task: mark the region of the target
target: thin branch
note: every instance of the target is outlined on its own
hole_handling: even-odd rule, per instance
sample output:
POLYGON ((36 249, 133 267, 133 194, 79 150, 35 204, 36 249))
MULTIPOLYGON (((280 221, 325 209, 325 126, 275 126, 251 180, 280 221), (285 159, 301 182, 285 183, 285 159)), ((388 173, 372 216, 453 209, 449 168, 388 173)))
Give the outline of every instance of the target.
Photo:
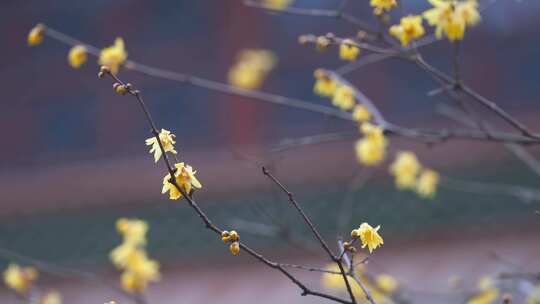
POLYGON ((309 9, 293 7, 288 7, 280 9, 276 9, 272 7, 268 6, 263 3, 258 2, 250 0, 244 0, 244 5, 254 8, 262 9, 273 13, 295 15, 299 16, 322 17, 327 17, 332 18, 341 19, 352 24, 357 26, 363 30, 371 34, 376 34, 377 32, 372 26, 364 22, 350 14, 343 11, 345 5, 347 1, 343 1, 337 8, 333 10, 317 9, 309 9))
POLYGON ((341 262, 341 258, 336 257, 336 256, 329 247, 310 219, 298 203, 294 197, 293 193, 288 190, 285 186, 264 167, 262 167, 262 173, 266 176, 272 181, 286 194, 288 198, 291 203, 301 216, 307 225, 328 255, 332 261, 334 261, 338 266, 341 272, 348 292, 351 299, 352 303, 356 303, 355 297, 342 264, 341 262))

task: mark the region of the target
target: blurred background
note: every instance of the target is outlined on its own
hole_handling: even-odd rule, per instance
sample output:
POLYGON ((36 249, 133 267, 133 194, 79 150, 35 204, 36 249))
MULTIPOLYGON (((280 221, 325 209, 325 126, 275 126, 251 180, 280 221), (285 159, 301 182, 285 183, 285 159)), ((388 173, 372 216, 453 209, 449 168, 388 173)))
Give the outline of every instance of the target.
MULTIPOLYGON (((11 260, 21 264, 44 263, 39 285, 59 289, 66 303, 101 303, 111 300, 130 302, 108 286, 119 276, 108 261, 108 252, 121 241, 113 226, 118 217, 137 217, 150 222, 148 253, 162 264, 163 280, 149 288, 149 303, 276 303, 319 303, 318 298, 302 297, 296 287, 282 276, 242 253, 234 258, 214 235, 207 231, 184 201, 171 202, 160 192, 164 168, 155 165, 143 142, 151 135, 134 100, 113 94, 109 81, 97 81, 95 58, 78 71, 68 66, 66 56, 69 48, 49 38, 33 49, 26 45, 26 34, 38 21, 99 48, 110 45, 117 36, 124 37, 129 58, 146 64, 222 82, 240 50, 247 48, 272 49, 280 60, 260 90, 328 106, 328 101, 313 94, 313 69, 342 67, 334 48, 323 54, 296 42, 300 34, 333 32, 340 36, 354 36, 358 29, 336 18, 275 14, 244 6, 240 0, 158 1, 2 1, 0 5, 0 32, 3 39, 0 60, 2 91, 0 126, 4 133, 0 159, 0 264, 3 270, 11 260), (76 271, 96 273, 107 280, 89 279, 76 271)), ((159 126, 177 133, 180 157, 195 168, 204 187, 195 197, 219 227, 237 229, 244 240, 272 260, 322 267, 328 262, 282 193, 263 176, 260 167, 266 164, 293 192, 335 249, 337 236, 346 236, 363 221, 379 225, 386 244, 369 260, 368 272, 390 274, 408 286, 417 303, 457 303, 464 297, 448 293, 447 279, 456 274, 472 287, 481 274, 495 276, 502 271, 540 270, 540 255, 538 203, 495 192, 482 194, 441 187, 434 200, 422 200, 413 193, 397 191, 385 164, 374 170, 361 167, 354 158, 354 139, 272 152, 285 140, 331 132, 356 131, 354 124, 317 114, 149 77, 123 68, 119 75, 141 89, 159 126)), ((536 130, 540 130, 537 109, 540 60, 539 1, 498 1, 482 13, 482 23, 467 32, 463 47, 462 70, 464 81, 536 130)), ((428 97, 426 93, 438 85, 413 65, 394 59, 366 66, 346 77, 371 98, 390 121, 412 127, 461 126, 439 114, 440 105, 451 104, 443 95, 428 97)), ((431 146, 392 137, 391 151, 413 149, 423 164, 455 179, 538 188, 539 176, 513 157, 501 144, 455 140, 431 146)), ((422 49, 427 61, 449 72, 452 52, 448 41, 440 41, 422 49)), ((367 1, 349 1, 346 11, 376 26, 376 22, 367 1)), ((334 9, 338 0, 295 0, 294 7, 334 9)), ((405 0, 407 11, 419 13, 429 7, 426 0, 405 0)), ((320 286, 321 276, 315 273, 297 273, 314 289, 320 286)), ((16 297, 4 287, 0 288, 0 303, 16 303, 16 297)), ((498 129, 512 131, 502 121, 490 120, 498 129)), ((533 146, 526 149, 533 155, 540 156, 540 151, 533 146)))

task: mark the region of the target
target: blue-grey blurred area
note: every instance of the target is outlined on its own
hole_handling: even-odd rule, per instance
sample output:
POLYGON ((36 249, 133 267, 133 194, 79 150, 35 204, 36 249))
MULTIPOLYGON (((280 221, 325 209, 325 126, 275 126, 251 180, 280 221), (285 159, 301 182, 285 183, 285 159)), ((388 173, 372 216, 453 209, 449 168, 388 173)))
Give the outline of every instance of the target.
MULTIPOLYGON (((42 45, 27 47, 26 33, 38 22, 100 48, 111 45, 116 37, 124 37, 130 59, 152 66, 226 83, 228 71, 240 50, 248 48, 271 49, 279 60, 260 90, 331 107, 330 102, 313 94, 313 71, 320 67, 334 69, 347 64, 339 60, 335 47, 323 53, 298 42, 298 35, 333 33, 343 37, 356 35, 358 28, 338 18, 301 16, 268 12, 245 6, 238 0, 158 1, 6 1, 0 2, 0 81, 1 85, 0 122, 3 138, 0 153, 0 250, 0 266, 24 256, 55 266, 96 270, 116 279, 107 255, 120 241, 113 227, 117 217, 137 217, 150 222, 149 251, 175 280, 184 280, 187 292, 197 278, 210 283, 227 276, 234 268, 245 269, 248 276, 258 276, 292 302, 307 303, 288 281, 243 254, 233 259, 216 235, 209 233, 184 201, 170 201, 160 193, 165 170, 161 163, 155 165, 143 141, 152 135, 134 99, 114 94, 109 80, 98 80, 96 58, 92 57, 80 70, 71 69, 66 58, 69 47, 46 37, 42 45)), ((157 78, 121 68, 119 77, 140 89, 159 127, 175 132, 180 158, 193 166, 204 186, 194 197, 220 228, 237 228, 244 240, 274 260, 321 263, 322 253, 286 197, 261 173, 261 165, 267 165, 294 193, 334 248, 338 236, 344 237, 364 220, 379 226, 387 244, 373 256, 375 268, 417 282, 433 279, 427 286, 443 285, 453 272, 475 278, 481 273, 493 274, 504 269, 492 257, 495 252, 540 269, 538 237, 540 202, 503 194, 501 183, 540 189, 539 176, 498 143, 454 140, 432 145, 392 137, 388 162, 375 169, 362 167, 356 162, 353 147, 355 139, 272 152, 285 140, 332 132, 356 132, 356 125, 319 114, 157 78), (422 200, 413 193, 396 190, 387 168, 394 152, 406 148, 416 151, 422 163, 448 177, 492 184, 494 191, 463 191, 442 187, 434 200, 422 200), (416 261, 422 275, 413 269, 416 261), (400 261, 399 252, 408 257, 400 261)), ((537 117, 540 77, 539 1, 481 1, 483 22, 467 31, 461 50, 461 72, 464 82, 537 131, 540 127, 537 117)), ((390 121, 411 127, 464 128, 461 124, 440 114, 441 106, 456 105, 443 94, 430 97, 426 93, 438 88, 434 80, 410 63, 391 58, 354 71, 345 77, 371 98, 390 121)), ((452 46, 444 39, 421 49, 427 61, 450 74, 452 68, 452 46)), ((350 0, 345 11, 377 27, 377 23, 366 0, 350 0)), ((338 0, 295 0, 294 7, 332 9, 339 4, 338 0)), ((516 132, 482 107, 475 106, 476 112, 501 131, 516 132)), ((404 0, 404 12, 418 13, 429 7, 427 1, 404 0)), ((247 302, 260 300, 254 291, 238 297, 247 302)), ((189 295, 192 304, 206 302, 211 298, 189 295)), ((52 271, 50 281, 72 286, 52 271)), ((163 286, 173 295, 174 287, 165 274, 163 286)), ((526 146, 532 156, 540 157, 538 148, 526 146)), ((314 274, 306 280, 317 286, 319 278, 314 274)), ((67 294, 82 303, 73 288, 67 294)), ((243 282, 239 271, 235 283, 243 282)))

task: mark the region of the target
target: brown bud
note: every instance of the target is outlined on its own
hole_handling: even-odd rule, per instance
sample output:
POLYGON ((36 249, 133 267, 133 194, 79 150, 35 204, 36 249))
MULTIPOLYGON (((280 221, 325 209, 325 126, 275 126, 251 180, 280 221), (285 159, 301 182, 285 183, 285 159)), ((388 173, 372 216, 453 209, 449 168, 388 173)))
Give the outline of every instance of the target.
POLYGON ((106 74, 110 73, 110 68, 106 66, 100 66, 100 73, 106 74))
POLYGON ((234 242, 229 246, 229 250, 233 255, 237 255, 240 251, 240 246, 238 242, 234 242))
POLYGON ((233 229, 230 233, 230 237, 231 241, 238 241, 239 239, 239 234, 234 230, 233 229))
POLYGON ((119 94, 124 95, 127 93, 127 90, 125 86, 119 83, 114 83, 113 86, 114 91, 119 94))
POLYGON ((316 46, 319 51, 322 51, 327 49, 327 48, 330 44, 330 40, 324 36, 318 36, 316 40, 316 46))
POLYGON ((367 38, 368 36, 367 32, 363 31, 358 31, 357 35, 356 35, 359 40, 363 40, 367 38))
POLYGON ((351 231, 351 236, 352 238, 356 238, 360 237, 360 231, 357 229, 355 229, 351 231))

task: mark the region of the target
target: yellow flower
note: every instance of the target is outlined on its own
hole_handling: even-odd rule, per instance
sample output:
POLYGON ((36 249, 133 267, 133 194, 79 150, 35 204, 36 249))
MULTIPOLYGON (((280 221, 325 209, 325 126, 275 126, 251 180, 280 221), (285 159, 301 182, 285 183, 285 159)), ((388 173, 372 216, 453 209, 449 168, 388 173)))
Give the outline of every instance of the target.
MULTIPOLYGON (((164 129, 161 129, 159 136, 162 145, 165 152, 169 152, 174 154, 178 154, 174 147, 175 141, 175 135, 169 131, 164 129)), ((146 139, 146 145, 151 146, 151 148, 149 152, 154 154, 154 158, 155 162, 159 162, 158 161, 162 155, 162 152, 158 141, 154 135, 153 137, 146 139)))
POLYGON ((24 294, 28 292, 32 283, 37 279, 38 275, 37 270, 33 267, 21 267, 16 264, 9 264, 8 268, 4 271, 3 276, 6 286, 12 289, 20 294, 24 294))
POLYGON ((359 162, 365 165, 369 166, 373 166, 379 164, 385 158, 386 154, 385 147, 374 144, 373 142, 365 139, 361 139, 356 142, 355 147, 356 155, 359 162))
POLYGON ((368 110, 364 105, 358 104, 360 105, 356 105, 353 110, 352 116, 355 121, 362 122, 366 122, 370 120, 371 118, 371 114, 368 110))
POLYGON ((396 0, 370 0, 370 4, 374 9, 374 14, 376 15, 380 15, 384 10, 388 11, 397 6, 397 4, 396 0))
POLYGON ((359 162, 365 165, 372 166, 378 164, 385 159, 386 153, 387 141, 381 128, 373 125, 369 123, 365 122, 360 127, 361 131, 364 135, 364 137, 357 141, 355 145, 356 155, 359 162))
POLYGON ((156 282, 160 280, 159 263, 148 258, 144 250, 135 250, 128 258, 124 267, 125 271, 121 274, 121 284, 123 289, 128 292, 141 292, 145 290, 150 282, 156 282))
POLYGON ((58 291, 54 290, 50 290, 52 291, 48 291, 40 300, 39 304, 60 304, 62 303, 62 299, 61 295, 58 291))
POLYGON ((266 7, 271 9, 278 10, 282 10, 288 7, 294 1, 292 0, 264 0, 264 3, 266 7))
POLYGON ((43 40, 45 31, 45 27, 41 24, 37 24, 36 26, 32 28, 28 35, 27 40, 29 46, 34 46, 40 44, 43 40))
POLYGON ((105 48, 101 50, 98 62, 100 66, 107 66, 111 71, 111 73, 115 74, 118 72, 119 68, 126 60, 128 55, 125 49, 124 42, 122 38, 119 37, 115 39, 114 45, 105 48))
POLYGON ((480 16, 477 9, 477 4, 476 0, 456 1, 428 0, 434 7, 424 12, 423 15, 429 24, 436 27, 435 31, 436 37, 441 39, 443 32, 450 41, 460 40, 463 38, 465 31, 467 25, 471 26, 477 24, 480 20, 480 16))
POLYGON ((70 49, 68 56, 68 61, 71 67, 77 69, 85 63, 87 59, 87 51, 85 46, 83 45, 77 45, 70 49))
POLYGON ((350 110, 354 107, 355 103, 355 99, 353 89, 348 86, 342 85, 337 88, 333 97, 332 104, 335 106, 339 107, 340 109, 345 111, 350 110))
POLYGON ((458 3, 455 8, 456 14, 462 18, 467 25, 472 26, 473 26, 480 22, 481 19, 480 15, 478 11, 478 4, 476 0, 466 0, 468 1, 460 2, 458 3))
POLYGON ((416 179, 419 172, 421 168, 421 166, 416 156, 413 152, 407 151, 399 152, 394 161, 390 167, 390 172, 395 178, 396 187, 399 189, 411 189, 415 187, 416 183, 416 179))
POLYGON ((419 38, 423 36, 425 32, 422 23, 422 16, 417 16, 409 15, 409 16, 401 18, 400 24, 391 26, 389 30, 389 33, 396 38, 400 40, 403 47, 408 46, 410 42, 419 38))
POLYGON ((375 228, 374 228, 367 223, 363 222, 358 229, 359 229, 360 239, 362 243, 362 248, 365 248, 367 246, 370 253, 375 249, 380 246, 384 243, 382 237, 379 235, 378 230, 380 229, 380 225, 375 228))
POLYGON ((346 39, 340 44, 339 53, 339 57, 343 60, 353 61, 356 59, 360 52, 360 50, 357 46, 352 43, 354 42, 348 39, 346 39))
POLYGON ((229 83, 236 87, 248 90, 251 90, 259 88, 267 75, 275 65, 277 60, 275 56, 271 51, 255 49, 241 50, 237 61, 229 71, 228 77, 229 83))
MULTIPOLYGON (((181 162, 174 165, 176 169, 175 178, 177 183, 188 195, 191 191, 192 187, 197 188, 202 188, 202 186, 198 180, 195 176, 196 172, 192 170, 192 167, 181 162)), ((172 184, 168 181, 171 177, 169 173, 163 178, 163 183, 162 194, 163 194, 169 191, 169 196, 171 200, 176 200, 182 197, 182 193, 172 184)))
POLYGON ((130 262, 121 276, 121 285, 124 290, 131 293, 139 293, 145 290, 150 282, 156 282, 160 280, 159 265, 156 261, 151 260, 147 258, 145 253, 141 251, 138 255, 133 256, 132 261, 130 262))
POLYGON ((125 268, 130 256, 134 254, 138 249, 136 245, 131 243, 123 243, 112 250, 109 257, 111 261, 118 269, 122 269, 125 268))
POLYGON ((392 294, 398 289, 399 285, 398 281, 392 276, 387 274, 381 274, 376 276, 375 281, 376 285, 383 293, 388 294, 392 294))
POLYGON ((417 181, 416 188, 417 193, 421 196, 425 198, 430 198, 434 197, 436 193, 439 180, 439 175, 436 171, 428 169, 424 169, 420 175, 417 181))
POLYGON ((335 81, 326 74, 327 73, 320 69, 316 69, 318 70, 315 70, 314 75, 316 80, 314 88, 314 92, 319 95, 325 97, 330 97, 334 95, 336 91, 337 87, 337 85, 335 81))
POLYGON ((146 245, 146 234, 149 228, 147 223, 143 220, 135 219, 119 218, 116 223, 116 228, 119 233, 124 237, 124 242, 129 243, 136 245, 146 245))

